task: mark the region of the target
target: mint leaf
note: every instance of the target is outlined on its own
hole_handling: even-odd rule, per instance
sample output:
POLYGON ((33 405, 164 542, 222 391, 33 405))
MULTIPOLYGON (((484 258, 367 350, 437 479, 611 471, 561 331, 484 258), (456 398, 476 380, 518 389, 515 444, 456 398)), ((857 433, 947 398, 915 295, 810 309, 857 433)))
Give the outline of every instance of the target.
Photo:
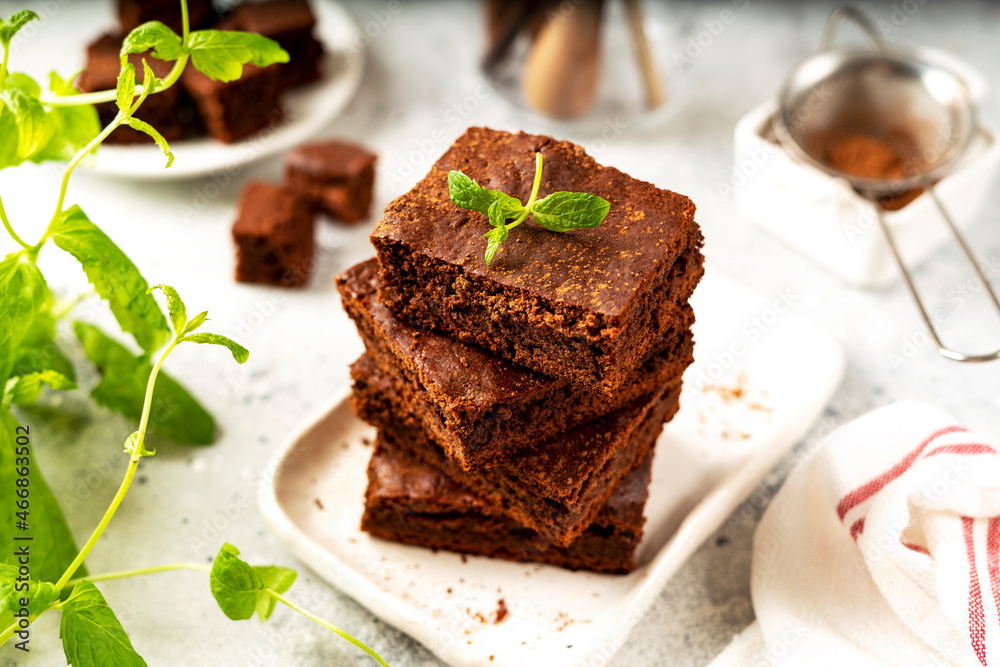
POLYGON ((140 25, 127 35, 122 45, 120 53, 123 59, 130 54, 143 53, 152 49, 152 56, 158 59, 166 61, 175 61, 186 53, 180 36, 171 29, 159 21, 152 21, 140 25))
MULTIPOLYGON (((32 555, 31 575, 39 581, 56 581, 76 557, 78 550, 61 508, 42 476, 34 454, 38 443, 34 441, 32 432, 25 433, 8 410, 0 410, 0 544, 15 545, 14 535, 32 535, 31 550, 32 555), (18 469, 24 466, 26 460, 18 457, 26 457, 27 461, 30 496, 27 520, 28 531, 17 530, 17 512, 24 510, 17 503, 23 499, 18 496, 16 482, 18 469), (25 438, 29 441, 26 452, 22 449, 25 438), (21 437, 21 446, 16 442, 21 437)), ((14 566, 18 565, 13 548, 4 548, 0 554, 0 561, 14 566)), ((86 570, 82 566, 77 576, 85 576, 86 570)))
POLYGON ((169 168, 173 164, 174 157, 166 140, 153 126, 133 116, 129 116, 126 120, 128 126, 135 130, 142 132, 152 137, 157 146, 160 148, 167 160, 165 168, 169 168))
MULTIPOLYGON (((147 356, 135 357, 130 351, 93 326, 78 321, 73 324, 75 333, 83 345, 86 355, 98 368, 102 375, 100 383, 90 393, 97 403, 136 422, 140 420, 148 378, 153 367, 147 356)), ((180 443, 201 445, 213 442, 216 427, 214 419, 187 390, 161 369, 155 385, 149 423, 150 431, 166 436, 180 443)))
MULTIPOLYGON (((8 613, 12 616, 22 608, 21 602, 22 598, 28 599, 27 610, 30 616, 35 616, 48 608, 51 603, 57 601, 60 597, 58 589, 51 583, 38 581, 34 579, 18 581, 19 575, 18 567, 5 563, 0 563, 0 619, 6 618, 8 613), (19 586, 27 584, 27 590, 18 590, 19 586)), ((4 623, 5 629, 10 623, 4 623)))
MULTIPOLYGON (((17 141, 8 140, 0 141, 0 169, 19 164, 24 161, 19 158, 17 153, 18 145, 17 141)), ((0 137, 13 137, 17 135, 17 126, 12 113, 7 113, 4 105, 0 101, 0 137)))
POLYGON ((6 48, 10 43, 15 34, 29 22, 39 18, 35 12, 28 10, 21 10, 13 14, 7 19, 0 24, 0 42, 6 48))
MULTIPOLYGON (((51 120, 46 114, 42 105, 38 98, 30 95, 20 88, 6 88, 0 91, 0 100, 6 108, 2 113, 12 113, 17 129, 17 143, 16 156, 21 159, 27 159, 37 152, 48 142, 52 135, 53 127, 51 120)), ((4 137, 4 142, 9 141, 8 137, 4 137)))
POLYGON ((489 206, 487 214, 491 226, 495 228, 505 227, 506 223, 506 219, 503 213, 502 207, 499 201, 495 201, 489 206))
POLYGON ((117 82, 116 99, 116 104, 119 110, 127 115, 130 111, 135 96, 136 82, 136 75, 134 66, 130 63, 126 62, 122 66, 117 82))
MULTIPOLYGON (((48 115, 53 125, 53 133, 49 141, 37 154, 32 157, 32 161, 55 160, 66 161, 71 159, 100 133, 101 127, 96 109, 91 105, 79 105, 77 106, 59 106, 50 108, 48 115)), ((50 88, 53 93, 62 96, 71 96, 79 93, 72 84, 72 80, 64 80, 55 72, 50 72, 50 88)))
POLYGON ((66 658, 73 667, 146 667, 146 663, 133 647, 124 629, 101 593, 92 582, 84 580, 77 583, 68 599, 63 603, 60 633, 66 658))
POLYGON ((235 80, 241 77, 244 65, 249 63, 259 67, 264 67, 277 63, 287 63, 289 59, 288 53, 281 48, 277 42, 257 34, 234 31, 201 30, 189 34, 188 45, 191 61, 195 68, 210 78, 226 82, 235 80))
POLYGON ((275 566, 252 566, 238 557, 240 552, 235 546, 225 543, 217 554, 210 573, 210 584, 212 593, 225 615, 232 620, 248 620, 256 612, 262 621, 266 621, 273 612, 276 601, 269 591, 281 594, 288 590, 295 580, 297 573, 291 569, 275 566))
POLYGON ((503 241, 507 240, 509 232, 506 227, 502 226, 493 229, 483 236, 488 239, 488 243, 484 260, 488 267, 497 253, 503 241))
POLYGON ((210 573, 210 585, 212 594, 226 616, 232 620, 246 620, 252 617, 257 609, 259 597, 264 588, 263 582, 257 570, 238 557, 239 550, 226 542, 217 554, 210 573))
POLYGON ((489 206, 495 202, 499 202, 505 218, 517 216, 524 208, 521 202, 515 198, 497 190, 489 190, 480 186, 472 179, 460 171, 449 171, 448 180, 450 199, 455 205, 465 209, 479 212, 483 214, 488 214, 489 206))
POLYGON ((161 284, 151 286, 146 292, 149 293, 158 289, 165 295, 167 302, 169 315, 175 334, 180 334, 185 328, 187 321, 186 307, 176 291, 173 287, 161 284))
MULTIPOLYGON (((256 566, 255 569, 260 577, 264 588, 272 590, 280 594, 286 592, 297 578, 297 572, 288 568, 277 566, 256 566)), ((257 602, 256 611, 262 621, 268 620, 273 613, 277 600, 272 595, 259 595, 257 602)))
POLYGON ((151 352, 161 348, 169 337, 170 331, 166 320, 153 297, 147 293, 148 285, 135 266, 110 238, 90 221, 77 205, 67 210, 56 226, 53 240, 58 247, 73 255, 81 264, 90 282, 100 296, 108 301, 113 314, 124 331, 130 333, 144 350, 151 352))
POLYGON ((48 298, 48 288, 38 267, 20 252, 9 255, 0 262, 0 387, 9 378, 23 340, 36 316, 48 298))
POLYGON ((190 320, 184 328, 182 334, 186 335, 198 329, 207 319, 208 312, 207 310, 200 313, 190 320))
POLYGON ((535 202, 532 208, 532 214, 535 222, 549 231, 561 232, 581 228, 594 228, 601 224, 610 210, 610 203, 606 200, 590 193, 556 192, 535 202))
POLYGON ((47 370, 55 371, 75 382, 76 377, 74 366, 61 350, 55 340, 55 320, 49 312, 39 312, 25 332, 21 340, 10 375, 14 377, 47 370))
POLYGON ((5 88, 15 88, 34 98, 39 98, 41 93, 41 89, 38 83, 28 75, 20 72, 11 72, 8 75, 4 85, 5 88))
POLYGON ((64 375, 53 370, 46 370, 17 377, 12 386, 7 389, 13 404, 24 406, 35 404, 44 383, 57 390, 68 390, 77 388, 76 384, 64 375))
POLYGON ((208 344, 224 346, 230 350, 234 359, 240 364, 245 363, 249 357, 249 353, 245 348, 228 338, 217 334, 209 333, 197 333, 184 336, 181 340, 184 342, 189 342, 201 344, 208 344))

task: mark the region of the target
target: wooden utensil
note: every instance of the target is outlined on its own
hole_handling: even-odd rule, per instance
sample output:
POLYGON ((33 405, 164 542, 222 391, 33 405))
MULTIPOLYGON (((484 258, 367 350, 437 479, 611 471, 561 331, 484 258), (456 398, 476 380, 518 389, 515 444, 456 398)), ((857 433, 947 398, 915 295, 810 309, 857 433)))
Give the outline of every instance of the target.
POLYGON ((663 104, 666 98, 661 79, 658 74, 644 26, 644 20, 640 0, 625 0, 625 5, 630 31, 633 41, 637 60, 642 74, 647 106, 651 109, 657 108, 663 104))
POLYGON ((603 0, 584 0, 581 4, 568 8, 563 12, 551 14, 548 22, 542 26, 528 55, 522 77, 522 90, 528 103, 540 113, 557 119, 572 119, 580 116, 590 108, 595 97, 600 74, 600 34, 603 0))

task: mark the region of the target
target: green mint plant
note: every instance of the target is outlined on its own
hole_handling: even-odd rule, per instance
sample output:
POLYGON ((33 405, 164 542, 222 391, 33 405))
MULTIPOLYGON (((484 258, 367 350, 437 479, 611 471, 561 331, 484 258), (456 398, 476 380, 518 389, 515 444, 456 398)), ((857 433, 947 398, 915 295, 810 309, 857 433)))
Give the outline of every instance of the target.
POLYGON ((239 78, 246 63, 263 67, 288 60, 288 55, 275 42, 255 34, 206 30, 190 32, 186 1, 181 0, 182 35, 155 21, 140 26, 124 39, 117 89, 78 94, 70 80, 51 73, 47 93, 29 76, 9 70, 11 40, 25 24, 38 18, 32 11, 18 11, 0 22, 0 169, 49 160, 68 161, 51 219, 37 243, 27 243, 15 230, 0 199, 0 223, 19 248, 0 259, 0 544, 0 647, 24 632, 36 618, 51 611, 62 612, 60 632, 67 661, 75 667, 145 664, 95 582, 184 569, 208 571, 211 589, 223 612, 232 619, 249 618, 254 611, 265 621, 279 601, 357 645, 385 665, 373 651, 334 626, 295 605, 284 596, 296 577, 294 571, 274 566, 251 566, 238 558, 236 548, 224 544, 212 569, 198 563, 177 563, 96 575, 89 575, 84 564, 128 493, 140 461, 155 454, 145 439, 154 430, 183 443, 208 444, 214 439, 215 421, 185 389, 161 370, 166 359, 180 344, 224 345, 241 365, 250 356, 245 348, 221 335, 199 331, 208 319, 206 310, 190 318, 176 290, 163 284, 150 287, 128 256, 76 206, 67 206, 65 200, 71 174, 118 127, 125 125, 151 136, 172 165, 170 147, 156 129, 134 116, 148 97, 174 86, 188 63, 211 78, 228 81, 239 78), (49 242, 79 262, 95 293, 105 301, 122 331, 142 350, 138 355, 94 326, 78 321, 72 327, 88 358, 100 369, 101 380, 91 393, 97 403, 137 421, 139 427, 123 443, 130 460, 123 481, 103 517, 82 548, 78 549, 57 499, 42 477, 25 427, 13 415, 10 408, 34 404, 45 385, 58 392, 77 388, 74 367, 56 341, 56 324, 72 312, 76 299, 63 306, 54 298, 36 261, 49 242), (174 65, 166 77, 157 79, 143 58, 143 85, 136 85, 136 71, 128 56, 147 52, 174 65), (18 531, 30 530, 31 544, 30 569, 17 559, 18 531), (119 111, 103 130, 92 104, 114 101, 119 111), (151 293, 158 289, 166 298, 169 321, 151 293))
POLYGON ((550 231, 565 232, 573 229, 598 227, 610 211, 610 203, 601 197, 588 193, 566 192, 554 192, 541 199, 537 198, 542 179, 543 159, 541 152, 535 152, 536 162, 534 181, 529 199, 526 204, 503 192, 482 187, 461 171, 451 170, 448 175, 449 192, 452 203, 461 208, 486 214, 493 229, 483 236, 488 240, 484 258, 485 263, 488 267, 511 230, 531 216, 538 225, 550 231))

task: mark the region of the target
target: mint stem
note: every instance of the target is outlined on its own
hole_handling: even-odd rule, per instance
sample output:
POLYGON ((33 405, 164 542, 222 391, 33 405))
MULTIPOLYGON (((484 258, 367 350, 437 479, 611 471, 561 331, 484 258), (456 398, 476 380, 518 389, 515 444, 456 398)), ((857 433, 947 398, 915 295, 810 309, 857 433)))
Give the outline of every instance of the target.
POLYGON ((7 215, 1 199, 0 200, 0 220, 11 238, 25 249, 30 251, 32 247, 21 239, 16 233, 12 227, 7 215))
POLYGON ((298 606, 280 594, 271 589, 265 589, 265 592, 295 611, 333 632, 354 645, 364 651, 376 660, 383 667, 390 667, 374 650, 345 632, 306 610, 298 606))
POLYGON ((532 207, 536 200, 540 188, 542 172, 543 158, 541 152, 536 152, 536 167, 533 185, 529 199, 522 212, 512 223, 505 225, 508 231, 525 221, 531 212, 532 207))
POLYGON ((10 49, 8 45, 3 45, 3 56, 2 63, 0 63, 0 86, 3 86, 5 84, 7 73, 8 68, 9 58, 10 49))
POLYGON ((94 582, 115 580, 184 569, 210 572, 211 568, 206 565, 198 563, 179 562, 175 563, 130 570, 94 575, 72 579, 66 584, 67 588, 81 581, 87 581, 94 582))
POLYGON ((177 337, 167 348, 157 361, 153 368, 147 383, 147 390, 144 402, 137 438, 135 442, 126 474, 112 502, 87 542, 54 586, 60 590, 64 588, 87 557, 109 524, 129 489, 140 461, 145 451, 144 438, 151 408, 153 392, 158 373, 163 363, 172 350, 180 343, 177 337))

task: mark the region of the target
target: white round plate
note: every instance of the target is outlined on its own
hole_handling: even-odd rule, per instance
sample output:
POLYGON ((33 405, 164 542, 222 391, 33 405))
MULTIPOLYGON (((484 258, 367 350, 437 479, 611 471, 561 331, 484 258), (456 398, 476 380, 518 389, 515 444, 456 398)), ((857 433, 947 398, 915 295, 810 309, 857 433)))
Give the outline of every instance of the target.
POLYGON ((207 137, 171 142, 171 150, 176 159, 170 168, 164 168, 165 160, 159 149, 152 145, 105 145, 99 149, 92 171, 103 175, 140 180, 180 180, 233 169, 278 153, 310 139, 323 129, 341 112, 357 91, 364 71, 364 51, 351 46, 357 30, 355 23, 343 6, 333 0, 311 0, 317 21, 316 34, 326 48, 322 79, 286 94, 286 120, 238 143, 226 144, 207 137))

